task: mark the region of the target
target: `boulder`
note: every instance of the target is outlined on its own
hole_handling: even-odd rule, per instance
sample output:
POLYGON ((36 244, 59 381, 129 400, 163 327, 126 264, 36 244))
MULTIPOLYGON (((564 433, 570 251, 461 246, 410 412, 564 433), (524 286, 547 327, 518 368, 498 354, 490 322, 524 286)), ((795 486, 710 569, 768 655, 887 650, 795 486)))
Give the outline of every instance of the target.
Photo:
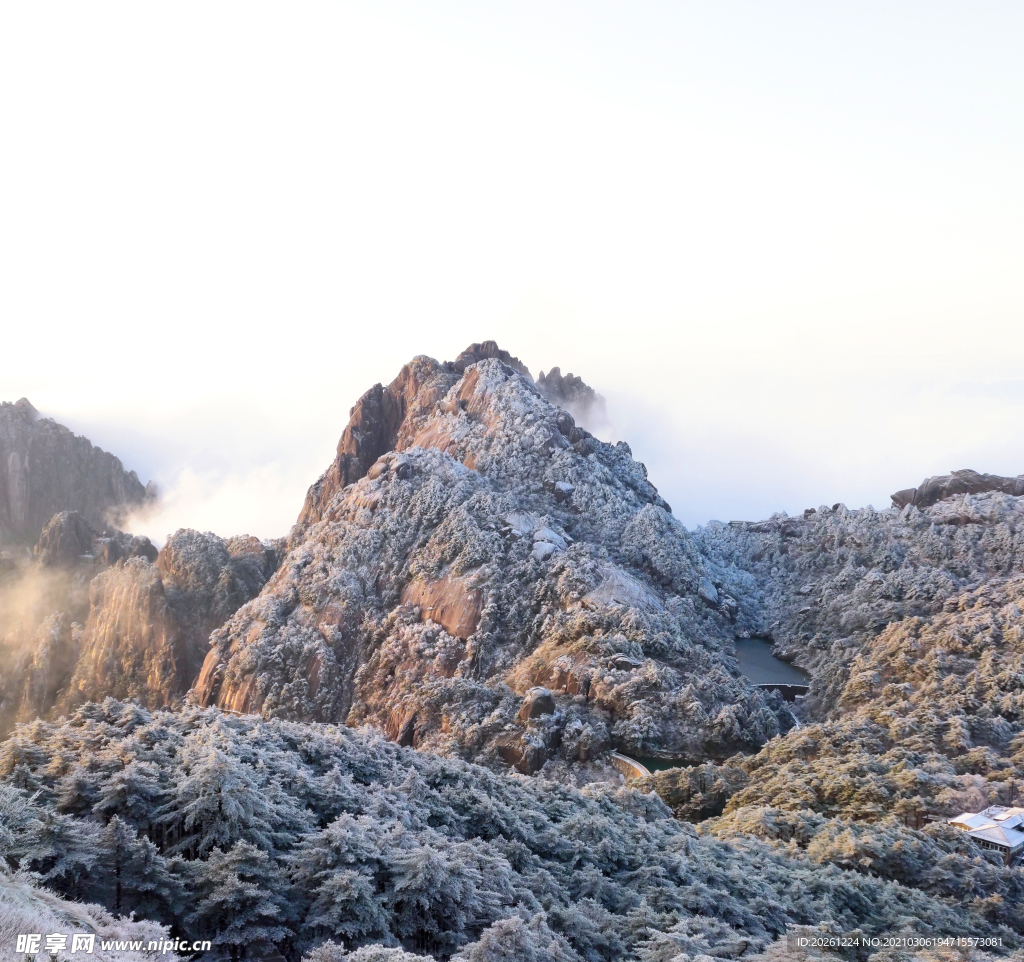
POLYGON ((546 687, 534 687, 528 691, 524 697, 519 713, 519 719, 526 721, 544 715, 549 715, 555 713, 556 707, 553 695, 546 687))
POLYGON ((532 737, 525 732, 513 732, 498 736, 494 741, 494 747, 497 754, 505 763, 524 774, 533 774, 543 766, 548 757, 547 747, 542 739, 532 737))
POLYGON ((534 543, 532 554, 533 558, 540 562, 548 560, 557 550, 557 546, 551 542, 543 541, 539 541, 534 543))
POLYGON ((709 605, 713 607, 717 606, 719 601, 719 594, 713 583, 707 577, 702 577, 699 582, 698 591, 699 597, 709 605))
POLYGON ((555 482, 554 491, 556 502, 561 503, 569 501, 571 498, 575 489, 574 485, 568 482, 563 481, 555 482))

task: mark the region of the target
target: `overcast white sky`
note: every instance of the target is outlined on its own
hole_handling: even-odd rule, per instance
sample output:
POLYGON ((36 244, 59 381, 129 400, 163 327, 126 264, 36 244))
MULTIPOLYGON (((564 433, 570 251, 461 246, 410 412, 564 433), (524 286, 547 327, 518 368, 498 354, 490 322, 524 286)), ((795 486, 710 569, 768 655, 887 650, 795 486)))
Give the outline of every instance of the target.
POLYGON ((108 449, 170 492, 156 537, 180 525, 269 536, 286 532, 308 486, 328 464, 352 403, 418 353, 449 360, 470 342, 493 337, 537 371, 557 365, 580 374, 608 397, 616 439, 625 438, 686 525, 835 503, 886 505, 889 492, 957 467, 1024 473, 1024 58, 1024 5, 994 2, 530 2, 125 2, 33 2, 0 5, 0 400, 28 396, 38 408, 108 449))

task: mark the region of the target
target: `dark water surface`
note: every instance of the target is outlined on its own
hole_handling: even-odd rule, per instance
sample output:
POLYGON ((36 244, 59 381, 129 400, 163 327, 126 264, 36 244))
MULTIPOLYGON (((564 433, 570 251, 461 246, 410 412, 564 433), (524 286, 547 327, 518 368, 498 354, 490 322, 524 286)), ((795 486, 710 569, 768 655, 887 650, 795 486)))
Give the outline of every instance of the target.
MULTIPOLYGON (((807 685, 810 677, 804 671, 774 656, 771 651, 772 643, 762 639, 736 639, 736 648, 740 671, 754 684, 807 685)), ((682 759, 647 757, 637 757, 635 760, 652 772, 693 764, 694 759, 682 759)))
POLYGON ((755 684, 808 685, 809 676, 800 669, 777 658, 771 653, 772 643, 761 639, 737 639, 735 643, 740 672, 755 684))

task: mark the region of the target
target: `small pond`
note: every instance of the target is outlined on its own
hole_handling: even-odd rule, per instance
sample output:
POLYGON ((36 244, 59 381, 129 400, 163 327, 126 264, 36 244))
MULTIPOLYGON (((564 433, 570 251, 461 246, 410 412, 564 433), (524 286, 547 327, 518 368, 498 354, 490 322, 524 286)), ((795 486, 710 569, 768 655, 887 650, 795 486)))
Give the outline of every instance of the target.
POLYGON ((736 639, 736 649, 740 672, 755 684, 808 685, 809 677, 804 671, 772 655, 772 643, 763 639, 736 639))
MULTIPOLYGON (((809 675, 800 669, 772 655, 772 642, 762 639, 736 639, 737 656, 740 672, 756 685, 805 686, 809 683, 809 675)), ((662 771, 677 767, 695 764, 696 759, 645 757, 636 757, 635 760, 652 772, 662 771)), ((788 700, 805 689, 795 692, 782 687, 783 694, 788 700)))

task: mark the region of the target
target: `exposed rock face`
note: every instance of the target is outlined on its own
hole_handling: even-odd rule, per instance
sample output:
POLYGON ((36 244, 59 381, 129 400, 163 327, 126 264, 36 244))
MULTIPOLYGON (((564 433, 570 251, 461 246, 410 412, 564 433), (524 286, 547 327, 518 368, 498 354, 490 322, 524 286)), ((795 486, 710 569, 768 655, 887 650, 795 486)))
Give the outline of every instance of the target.
POLYGON ((442 626, 453 637, 466 640, 472 635, 480 621, 483 605, 482 591, 472 586, 471 580, 448 575, 425 582, 415 579, 408 582, 401 595, 401 602, 419 609, 422 619, 432 621, 442 626))
POLYGON ((901 490, 890 496, 894 505, 900 508, 910 505, 925 507, 958 495, 969 494, 977 494, 989 491, 995 491, 1017 496, 1024 495, 1024 475, 1008 477, 981 473, 968 469, 953 472, 949 475, 926 478, 918 487, 901 490))
POLYGON ((309 491, 299 519, 300 524, 321 520, 324 509, 339 491, 363 477, 369 469, 382 455, 396 447, 401 429, 422 420, 445 392, 452 375, 430 358, 419 357, 403 368, 399 375, 386 389, 377 384, 362 396, 350 413, 350 420, 338 444, 337 457, 328 470, 309 491))
POLYGON ((536 383, 538 389, 544 397, 570 413, 577 420, 595 430, 608 421, 606 403, 605 399, 579 377, 570 373, 562 375, 559 367, 554 367, 546 375, 542 370, 536 383))
POLYGON ((283 564, 257 599, 243 606, 215 636, 194 695, 202 704, 300 719, 376 724, 399 742, 533 771, 551 757, 586 758, 613 744, 627 751, 691 756, 759 743, 793 722, 777 696, 752 689, 734 670, 731 618, 722 603, 707 603, 697 591, 705 574, 698 551, 625 446, 603 444, 576 426, 573 417, 544 398, 518 361, 491 343, 475 345, 452 364, 418 356, 387 389, 375 387, 355 407, 336 460, 309 493, 283 564), (517 718, 524 693, 539 686, 550 688, 557 710, 537 717, 517 718))
POLYGON ((51 519, 44 528, 35 549, 35 557, 43 566, 70 568, 80 565, 112 565, 122 558, 141 557, 151 562, 156 560, 158 551, 148 538, 110 530, 101 535, 87 524, 78 512, 60 512, 51 519))
POLYGON ((57 696, 63 689, 73 672, 77 658, 81 627, 73 623, 66 612, 58 612, 45 618, 35 634, 29 656, 21 664, 22 674, 19 687, 20 699, 10 704, 18 720, 27 720, 44 715, 51 709, 57 696))
POLYGON ((152 707, 164 707, 189 686, 190 678, 188 671, 189 654, 176 621, 169 607, 160 570, 142 559, 131 559, 99 574, 90 584, 90 612, 82 635, 71 681, 58 702, 58 711, 66 712, 78 704, 107 697, 132 698, 152 707))
POLYGON ((277 549, 248 536, 224 540, 215 535, 182 529, 170 538, 152 565, 142 558, 129 558, 97 576, 90 585, 90 609, 73 678, 59 706, 63 710, 104 697, 133 698, 150 707, 169 705, 186 692, 198 676, 209 646, 209 635, 247 601, 256 596, 276 567, 277 549))
POLYGON ((461 374, 465 372, 466 368, 482 360, 494 358, 518 372, 532 382, 532 377, 526 365, 508 352, 501 349, 494 340, 488 340, 481 343, 475 343, 461 353, 452 365, 455 371, 461 374))
POLYGON ((134 698, 149 706, 164 706, 178 701, 196 679, 209 646, 209 635, 241 605, 257 595, 276 567, 280 546, 245 537, 223 540, 212 534, 181 530, 171 537, 159 555, 149 540, 114 531, 99 536, 76 512, 62 512, 46 526, 36 550, 36 560, 8 590, 23 610, 18 618, 0 634, 7 655, 0 659, 0 729, 53 712, 67 712, 83 702, 107 697, 134 698))
POLYGON ((43 565, 54 567, 72 567, 78 564, 80 560, 91 552, 94 540, 99 534, 89 526, 78 512, 61 512, 53 517, 44 528, 35 549, 36 556, 43 565))
MULTIPOLYGON (((240 606, 257 596, 276 568, 281 548, 279 543, 264 543, 253 537, 242 536, 224 540, 209 532, 181 529, 167 541, 155 563, 163 577, 168 602, 184 642, 186 654, 186 689, 196 679, 208 651, 211 632, 223 625, 240 606)), ((185 688, 178 688, 175 693, 180 695, 185 688)))
POLYGON ((14 404, 0 403, 0 542, 33 544, 47 521, 59 511, 77 511, 86 523, 99 531, 107 525, 109 514, 143 503, 147 493, 134 471, 126 472, 120 460, 50 419, 42 418, 25 398, 14 404))

